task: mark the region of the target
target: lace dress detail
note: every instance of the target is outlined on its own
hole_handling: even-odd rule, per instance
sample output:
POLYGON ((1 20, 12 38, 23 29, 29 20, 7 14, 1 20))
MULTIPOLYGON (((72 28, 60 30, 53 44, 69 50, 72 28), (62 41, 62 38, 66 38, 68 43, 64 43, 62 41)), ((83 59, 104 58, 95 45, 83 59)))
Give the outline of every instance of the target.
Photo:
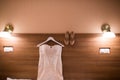
POLYGON ((38 71, 38 75, 37 80, 63 80, 62 69, 62 64, 61 57, 62 47, 59 45, 50 46, 46 44, 42 45, 39 47, 39 58, 38 71))

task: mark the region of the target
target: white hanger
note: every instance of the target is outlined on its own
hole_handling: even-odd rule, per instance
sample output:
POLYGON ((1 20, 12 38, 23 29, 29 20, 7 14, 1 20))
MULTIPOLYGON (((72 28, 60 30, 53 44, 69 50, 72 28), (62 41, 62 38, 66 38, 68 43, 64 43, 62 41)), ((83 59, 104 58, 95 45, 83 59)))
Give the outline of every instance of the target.
POLYGON ((55 42, 61 46, 64 47, 64 45, 57 41, 52 37, 48 37, 47 40, 46 40, 43 42, 38 44, 37 47, 38 47, 51 40, 55 42))

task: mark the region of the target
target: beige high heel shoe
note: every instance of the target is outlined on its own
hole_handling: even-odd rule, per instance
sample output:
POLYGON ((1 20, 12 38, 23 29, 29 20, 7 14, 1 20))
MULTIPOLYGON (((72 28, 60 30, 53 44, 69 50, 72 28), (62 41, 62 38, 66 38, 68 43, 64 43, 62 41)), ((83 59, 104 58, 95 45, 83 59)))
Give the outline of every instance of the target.
POLYGON ((70 36, 68 30, 65 34, 65 38, 64 41, 65 45, 69 45, 70 36))
POLYGON ((75 41, 75 33, 72 31, 70 34, 70 45, 74 45, 75 41))

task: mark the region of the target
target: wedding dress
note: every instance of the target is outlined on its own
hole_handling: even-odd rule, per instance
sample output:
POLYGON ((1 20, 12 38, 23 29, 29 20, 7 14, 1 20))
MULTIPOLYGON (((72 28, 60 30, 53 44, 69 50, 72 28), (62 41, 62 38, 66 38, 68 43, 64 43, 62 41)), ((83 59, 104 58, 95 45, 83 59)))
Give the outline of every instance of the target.
POLYGON ((39 46, 39 58, 38 71, 38 75, 37 80, 63 80, 62 69, 61 52, 62 54, 62 46, 58 45, 50 46, 46 44, 39 46))

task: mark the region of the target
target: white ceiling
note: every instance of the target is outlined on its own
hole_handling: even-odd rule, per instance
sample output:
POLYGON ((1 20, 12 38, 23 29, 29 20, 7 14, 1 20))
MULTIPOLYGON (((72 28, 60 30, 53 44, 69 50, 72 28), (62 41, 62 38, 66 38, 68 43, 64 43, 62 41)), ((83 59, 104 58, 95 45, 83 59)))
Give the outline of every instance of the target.
POLYGON ((116 33, 120 33, 120 1, 118 0, 0 0, 0 30, 2 30, 4 26, 8 23, 12 23, 13 24, 15 29, 14 32, 15 33, 64 33, 67 31, 73 31, 77 33, 101 33, 101 32, 100 28, 103 23, 107 23, 111 25, 111 31, 115 32, 116 33))

